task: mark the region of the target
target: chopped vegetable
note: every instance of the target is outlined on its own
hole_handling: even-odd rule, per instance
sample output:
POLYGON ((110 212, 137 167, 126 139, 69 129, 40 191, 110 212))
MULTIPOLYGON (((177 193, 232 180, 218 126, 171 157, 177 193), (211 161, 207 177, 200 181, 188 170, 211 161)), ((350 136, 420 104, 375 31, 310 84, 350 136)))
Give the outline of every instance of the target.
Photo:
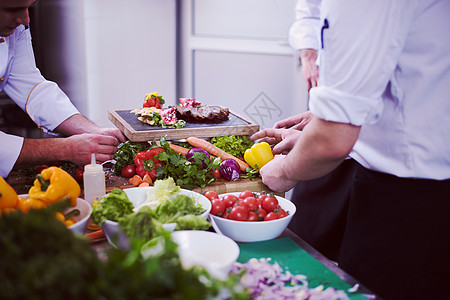
POLYGON ((216 137, 211 138, 210 143, 216 146, 226 152, 236 157, 243 157, 246 150, 252 147, 253 143, 248 136, 239 136, 232 135, 228 136, 224 136, 216 137))
POLYGON ((138 175, 134 175, 133 177, 129 179, 129 183, 134 186, 136 187, 140 185, 143 181, 143 179, 138 175))
POLYGON ((230 181, 232 181, 236 180, 240 178, 240 170, 239 166, 235 160, 231 159, 226 159, 220 163, 220 172, 222 176, 226 179, 230 181))
POLYGON ((282 269, 277 262, 270 264, 268 259, 257 259, 253 258, 244 264, 236 263, 232 266, 231 274, 238 274, 244 272, 240 282, 245 288, 250 290, 250 296, 254 299, 258 300, 269 299, 316 299, 339 300, 347 300, 348 296, 344 291, 335 289, 330 287, 326 289, 321 285, 314 288, 309 287, 306 276, 302 275, 293 275, 287 270, 284 274, 282 269))
POLYGON ((199 147, 205 150, 209 153, 218 157, 219 157, 223 160, 228 159, 232 159, 236 161, 242 171, 245 171, 248 166, 249 168, 249 165, 243 161, 226 152, 215 146, 207 141, 194 137, 190 137, 187 139, 190 144, 196 147, 199 147))

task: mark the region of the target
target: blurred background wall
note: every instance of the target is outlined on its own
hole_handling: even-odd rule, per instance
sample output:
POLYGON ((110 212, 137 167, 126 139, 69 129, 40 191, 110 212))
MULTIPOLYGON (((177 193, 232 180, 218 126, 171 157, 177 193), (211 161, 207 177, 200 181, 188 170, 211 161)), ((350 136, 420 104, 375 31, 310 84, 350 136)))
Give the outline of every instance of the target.
POLYGON ((58 83, 84 115, 101 126, 112 126, 107 117, 107 110, 140 108, 146 92, 156 91, 163 95, 169 105, 177 103, 179 97, 193 97, 205 104, 221 104, 257 123, 263 128, 272 126, 277 120, 306 110, 307 93, 298 62, 298 54, 290 48, 287 42, 288 29, 295 17, 294 10, 295 0, 128 0, 39 0, 31 13, 31 29, 38 68, 47 78, 58 83))

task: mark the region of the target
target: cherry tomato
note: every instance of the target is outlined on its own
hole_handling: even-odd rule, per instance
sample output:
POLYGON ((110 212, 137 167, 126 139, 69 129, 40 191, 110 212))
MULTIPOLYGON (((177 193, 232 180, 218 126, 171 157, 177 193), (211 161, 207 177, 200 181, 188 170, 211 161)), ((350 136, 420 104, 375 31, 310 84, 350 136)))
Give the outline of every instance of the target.
POLYGON ((205 192, 204 196, 210 200, 211 202, 214 199, 218 199, 219 197, 217 193, 217 192, 211 190, 206 192, 205 192))
POLYGON ((224 202, 226 207, 231 207, 235 205, 238 199, 239 198, 233 195, 227 195, 223 197, 223 202, 224 202))
POLYGON ((267 221, 279 219, 278 215, 274 212, 270 212, 265 216, 264 221, 267 221))
POLYGON ((278 210, 278 216, 280 219, 285 217, 289 215, 287 213, 284 209, 280 208, 276 210, 278 210))
POLYGON ((229 213, 228 218, 232 220, 241 221, 245 221, 248 219, 248 215, 249 213, 248 209, 243 206, 234 206, 229 213))
POLYGON ((260 207, 262 207, 262 202, 265 198, 269 197, 265 194, 260 194, 259 196, 258 194, 257 200, 260 207))
POLYGON ((259 220, 263 221, 267 214, 267 211, 262 208, 259 208, 256 213, 257 213, 259 220))
POLYGON ((222 216, 224 214, 225 210, 225 205, 222 200, 221 200, 217 198, 212 200, 212 207, 210 212, 214 215, 218 216, 222 216))
POLYGON ((257 199, 252 196, 248 197, 245 198, 239 202, 243 202, 248 205, 248 206, 250 210, 254 210, 258 208, 258 203, 257 199))
POLYGON ((235 203, 239 206, 242 206, 248 208, 246 209, 250 210, 250 208, 248 204, 242 200, 239 200, 235 203))
POLYGON ((136 167, 133 165, 130 164, 125 166, 124 167, 121 171, 121 175, 126 178, 130 178, 136 175, 136 167))
POLYGON ((84 169, 82 168, 77 168, 75 171, 74 177, 76 181, 80 183, 83 182, 84 169))
POLYGON ((218 169, 214 169, 212 170, 212 174, 215 178, 219 179, 221 177, 220 170, 218 169))
POLYGON ((264 199, 263 198, 262 204, 262 208, 263 208, 268 212, 272 212, 276 209, 278 205, 278 201, 275 197, 271 196, 269 196, 264 199))
POLYGON ((258 216, 254 211, 249 211, 249 212, 248 216, 247 221, 259 221, 259 217, 258 216))
POLYGON ((246 190, 242 192, 241 192, 239 196, 239 199, 244 199, 248 197, 252 197, 254 196, 253 192, 249 191, 251 190, 246 190))

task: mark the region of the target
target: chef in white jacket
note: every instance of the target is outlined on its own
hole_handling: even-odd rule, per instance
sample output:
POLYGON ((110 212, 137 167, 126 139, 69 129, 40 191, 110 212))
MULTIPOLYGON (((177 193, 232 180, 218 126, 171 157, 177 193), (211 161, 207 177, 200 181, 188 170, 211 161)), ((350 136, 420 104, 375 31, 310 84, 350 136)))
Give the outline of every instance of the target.
POLYGON ((84 165, 90 162, 91 153, 95 153, 99 162, 112 159, 117 145, 126 140, 118 129, 99 127, 81 115, 68 98, 56 84, 45 79, 36 67, 31 41, 28 9, 36 0, 0 0, 0 90, 4 90, 9 97, 29 115, 36 125, 46 132, 55 132, 65 137, 59 138, 29 139, 0 132, 0 141, 2 145, 0 152, 0 176, 6 177, 12 169, 60 161, 69 161, 78 165, 84 165))
POLYGON ((450 2, 446 0, 419 0, 373 1, 327 0, 322 2, 318 87, 312 88, 310 94, 310 107, 313 117, 298 137, 291 151, 286 156, 277 156, 260 170, 264 183, 277 192, 289 190, 299 181, 314 179, 332 172, 349 154, 357 163, 353 178, 345 232, 338 262, 341 267, 385 299, 450 299, 450 293, 447 287, 450 270, 448 255, 450 251, 450 196, 450 117, 450 42, 447 31, 450 26, 450 2))

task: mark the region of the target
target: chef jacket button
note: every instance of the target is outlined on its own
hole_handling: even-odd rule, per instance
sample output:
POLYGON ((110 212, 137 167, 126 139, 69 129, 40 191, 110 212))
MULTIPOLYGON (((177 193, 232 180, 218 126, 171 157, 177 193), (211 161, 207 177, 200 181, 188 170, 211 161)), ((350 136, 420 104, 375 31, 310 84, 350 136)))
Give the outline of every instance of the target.
POLYGON ((5 38, 0 38, 0 43, 1 43, 5 42, 5 38))
POLYGON ((4 77, 1 77, 0 80, 0 82, 3 82, 4 81, 4 77))

